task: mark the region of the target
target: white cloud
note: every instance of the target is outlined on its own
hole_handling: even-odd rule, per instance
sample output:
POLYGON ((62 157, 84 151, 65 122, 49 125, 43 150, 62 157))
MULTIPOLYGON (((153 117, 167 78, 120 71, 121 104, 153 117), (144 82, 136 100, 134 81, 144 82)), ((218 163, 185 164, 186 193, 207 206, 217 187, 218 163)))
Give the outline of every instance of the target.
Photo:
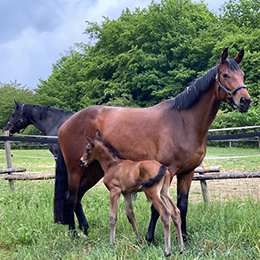
MULTIPOLYGON (((136 7, 145 8, 152 2, 149 0, 68 0, 36 0, 38 1, 24 0, 19 1, 11 0, 0 2, 0 15, 5 18, 0 20, 0 82, 8 83, 15 80, 24 85, 32 89, 36 87, 39 78, 46 79, 51 74, 52 66, 61 56, 65 49, 66 51, 77 42, 83 42, 88 43, 87 35, 83 34, 86 27, 85 20, 101 23, 103 16, 113 19, 117 19, 121 14, 123 9, 127 7, 133 12, 136 7), (13 10, 13 12, 6 11, 4 10, 13 10)), ((155 1, 160 3, 160 0, 155 1)))

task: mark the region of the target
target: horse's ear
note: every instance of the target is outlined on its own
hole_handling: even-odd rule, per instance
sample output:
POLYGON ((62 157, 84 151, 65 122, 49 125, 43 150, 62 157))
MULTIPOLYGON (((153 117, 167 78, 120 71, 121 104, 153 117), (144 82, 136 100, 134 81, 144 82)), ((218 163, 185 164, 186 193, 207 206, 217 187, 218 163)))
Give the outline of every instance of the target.
POLYGON ((225 62, 228 57, 228 47, 226 47, 223 52, 222 54, 221 61, 222 64, 225 63, 225 62))
POLYGON ((22 105, 21 102, 14 100, 14 102, 17 108, 18 108, 22 105))
POLYGON ((242 61, 244 54, 244 49, 242 49, 236 56, 234 59, 238 64, 242 61))
POLYGON ((96 134, 96 138, 101 138, 99 129, 97 129, 96 134))
POLYGON ((87 137, 86 135, 86 138, 89 143, 92 147, 95 147, 95 143, 93 139, 94 138, 87 137))

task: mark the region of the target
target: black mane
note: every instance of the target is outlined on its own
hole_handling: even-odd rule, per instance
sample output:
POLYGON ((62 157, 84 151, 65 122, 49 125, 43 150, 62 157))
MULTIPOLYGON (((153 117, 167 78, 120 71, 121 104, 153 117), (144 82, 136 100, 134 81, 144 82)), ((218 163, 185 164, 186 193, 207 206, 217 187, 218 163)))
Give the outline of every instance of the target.
POLYGON ((111 147, 111 146, 104 141, 100 136, 96 136, 94 139, 99 141, 108 149, 110 153, 112 153, 114 157, 117 157, 122 160, 125 160, 125 158, 121 156, 112 148, 111 147))
POLYGON ((70 114, 71 114, 75 113, 71 111, 68 111, 56 108, 50 106, 38 105, 28 104, 24 104, 23 107, 23 115, 29 118, 31 117, 34 108, 36 108, 37 109, 39 117, 40 120, 45 119, 46 119, 48 110, 54 110, 58 112, 70 114))
MULTIPOLYGON (((216 72, 218 68, 218 63, 220 62, 217 62, 217 64, 205 73, 205 74, 198 78, 186 88, 186 89, 170 101, 172 101, 171 105, 171 109, 177 109, 184 110, 190 108, 193 104, 197 102, 200 96, 207 91, 215 79, 214 77, 216 72)), ((240 68, 236 61, 233 59, 227 59, 226 62, 228 66, 231 70, 240 70, 240 68)))
POLYGON ((198 78, 182 92, 175 97, 176 98, 172 99, 172 103, 171 108, 174 109, 179 109, 184 110, 190 108, 194 103, 198 101, 199 97, 205 92, 206 92, 213 82, 214 81, 214 77, 216 70, 217 66, 214 66, 214 67, 207 71, 205 74, 198 78))

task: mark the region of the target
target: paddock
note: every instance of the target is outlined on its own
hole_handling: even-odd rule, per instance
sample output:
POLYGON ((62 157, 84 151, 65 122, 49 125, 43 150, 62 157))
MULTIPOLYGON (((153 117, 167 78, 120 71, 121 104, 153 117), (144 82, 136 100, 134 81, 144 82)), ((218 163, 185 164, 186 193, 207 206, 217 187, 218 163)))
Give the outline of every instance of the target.
MULTIPOLYGON (((117 230, 117 242, 113 250, 109 245, 108 235, 109 231, 109 194, 104 187, 102 180, 90 191, 84 197, 82 202, 84 209, 88 209, 88 215, 92 227, 87 237, 82 236, 76 241, 72 241, 65 226, 53 224, 53 193, 54 179, 27 181, 14 181, 15 192, 11 192, 8 182, 3 178, 4 174, 0 174, 0 191, 0 221, 6 225, 1 225, 0 241, 2 250, 7 258, 1 257, 1 259, 12 259, 9 247, 16 248, 16 259, 25 259, 27 255, 32 259, 116 259, 163 259, 161 251, 164 245, 162 224, 158 222, 155 234, 155 246, 147 246, 147 243, 139 245, 125 216, 124 202, 120 202, 117 230)), ((260 232, 258 223, 260 211, 260 178, 247 178, 245 179, 237 179, 207 180, 207 185, 210 203, 205 204, 202 195, 200 181, 192 181, 189 199, 190 202, 187 217, 189 224, 190 241, 186 252, 179 256, 175 241, 172 242, 173 255, 176 260, 182 257, 189 259, 235 259, 239 255, 239 259, 259 259, 260 253, 258 247, 260 239, 260 232)), ((213 174, 252 171, 260 171, 259 158, 259 149, 254 149, 253 153, 246 154, 246 150, 233 157, 234 147, 221 149, 217 156, 211 152, 213 148, 209 147, 209 152, 204 161, 204 167, 218 165, 221 171, 213 174), (246 163, 249 168, 244 168, 246 163)), ((32 175, 54 173, 55 163, 52 156, 48 150, 32 150, 18 149, 11 151, 13 168, 26 168, 26 172, 12 173, 22 175, 32 175)), ((150 212, 150 205, 142 194, 138 194, 137 200, 133 202, 138 227, 143 240, 147 229, 150 212)), ((0 169, 6 169, 6 158, 5 149, 0 149, 0 169)), ((176 177, 171 186, 171 195, 176 202, 176 177)))
MULTIPOLYGON (((145 243, 140 245, 136 240, 132 228, 125 217, 125 210, 123 201, 120 202, 117 230, 117 242, 113 250, 109 245, 109 194, 104 186, 102 181, 84 196, 82 203, 84 208, 88 210, 88 215, 92 227, 87 237, 82 236, 76 241, 71 239, 65 226, 53 224, 53 193, 54 179, 27 181, 15 181, 15 192, 11 191, 8 183, 1 174, 0 179, 0 221, 6 225, 1 225, 0 241, 2 250, 8 258, 1 257, 1 259, 26 259, 26 255, 31 259, 149 259, 163 259, 162 251, 164 246, 163 229, 160 220, 155 232, 155 245, 149 246, 145 243), (12 258, 11 252, 15 250, 16 258, 12 258)), ((189 224, 189 244, 186 252, 179 256, 176 241, 172 240, 172 252, 175 259, 183 258, 188 259, 236 259, 237 254, 242 259, 259 259, 260 252, 257 248, 260 238, 260 232, 258 223, 260 211, 260 178, 247 179, 211 180, 207 181, 210 199, 210 203, 206 205, 203 200, 199 181, 193 181, 191 187, 187 220, 189 224)), ((55 166, 54 161, 48 150, 40 151, 14 150, 12 159, 14 167, 21 166, 27 169, 25 173, 29 174, 53 172, 55 166), (47 157, 42 159, 38 157, 47 157)), ((138 194, 138 198, 133 203, 138 228, 143 239, 147 229, 150 212, 150 205, 142 194, 138 194)), ((217 161, 221 172, 230 170, 239 159, 233 158, 230 163, 225 159, 217 161)), ((1 149, 0 154, 0 168, 6 168, 5 150, 1 149)), ((176 201, 176 178, 174 178, 170 189, 173 200, 176 201)), ((216 160, 206 159, 204 165, 215 165, 216 160)), ((258 157, 246 158, 253 165, 258 157)), ((236 171, 245 170, 239 166, 236 171)), ((231 152, 236 148, 225 149, 231 152)), ((172 226, 172 237, 174 238, 174 230, 172 226)))

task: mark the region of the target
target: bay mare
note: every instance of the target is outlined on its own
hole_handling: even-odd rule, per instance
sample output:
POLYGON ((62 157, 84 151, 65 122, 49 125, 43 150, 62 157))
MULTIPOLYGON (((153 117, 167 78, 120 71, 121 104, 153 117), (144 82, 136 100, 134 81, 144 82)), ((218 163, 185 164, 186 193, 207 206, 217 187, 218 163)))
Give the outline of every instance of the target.
MULTIPOLYGON (((186 240, 186 218, 188 203, 188 195, 195 168, 201 164, 206 152, 206 145, 207 133, 214 119, 222 101, 227 102, 241 112, 247 112, 250 106, 251 99, 243 80, 244 74, 239 66, 245 51, 240 51, 234 59, 228 59, 228 48, 226 48, 217 64, 209 70, 175 98, 167 100, 149 108, 130 108, 99 106, 90 106, 76 113, 60 127, 58 135, 61 152, 58 157, 56 172, 56 177, 54 203, 54 221, 69 225, 69 230, 76 234, 74 216, 75 212, 79 222, 79 226, 87 235, 88 223, 82 209, 81 200, 86 191, 92 187, 102 178, 104 174, 98 162, 93 162, 87 169, 80 166, 80 158, 87 144, 85 136, 94 137, 98 128, 105 142, 109 143, 114 150, 125 158, 135 161, 153 159, 168 167, 172 178, 177 175, 177 205, 181 213, 183 239, 186 240)), ((159 213, 151 205, 151 218, 146 239, 149 243, 154 240, 154 232, 159 213)))
MULTIPOLYGON (((15 107, 9 120, 7 124, 3 130, 5 131, 9 131, 10 135, 13 135, 14 133, 18 133, 29 125, 34 125, 38 129, 46 136, 58 136, 58 131, 61 125, 75 113, 70 111, 63 110, 48 106, 29 104, 22 104, 21 102, 14 100, 15 107)), ((48 143, 48 148, 55 158, 57 158, 58 150, 58 144, 54 143, 48 143)))

